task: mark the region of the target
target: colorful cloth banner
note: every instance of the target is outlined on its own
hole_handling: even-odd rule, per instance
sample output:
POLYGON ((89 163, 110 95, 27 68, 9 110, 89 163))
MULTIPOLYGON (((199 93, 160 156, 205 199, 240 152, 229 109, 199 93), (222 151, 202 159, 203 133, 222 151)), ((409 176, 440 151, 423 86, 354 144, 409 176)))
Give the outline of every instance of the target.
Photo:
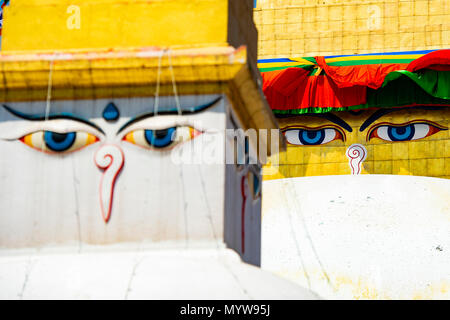
POLYGON ((306 58, 272 59, 260 60, 258 64, 264 81, 263 90, 270 105, 275 113, 289 114, 316 113, 387 107, 422 105, 450 105, 450 50, 430 50, 424 51, 338 56, 306 58), (413 91, 417 89, 420 93, 416 97, 400 90, 413 91))

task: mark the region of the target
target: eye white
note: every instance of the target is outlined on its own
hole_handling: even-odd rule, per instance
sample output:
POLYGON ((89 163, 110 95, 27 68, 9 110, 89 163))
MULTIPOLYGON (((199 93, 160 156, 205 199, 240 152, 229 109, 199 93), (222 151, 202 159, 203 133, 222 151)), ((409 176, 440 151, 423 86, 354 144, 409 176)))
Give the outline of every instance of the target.
POLYGON ((415 140, 420 139, 425 137, 429 134, 430 130, 430 125, 426 124, 418 123, 420 124, 414 124, 414 126, 415 132, 413 137, 412 140, 415 140))
POLYGON ((285 132, 285 136, 288 143, 296 145, 302 145, 299 138, 299 131, 301 130, 295 129, 291 130, 289 130, 285 132))
POLYGON ((337 134, 335 129, 334 129, 329 128, 324 130, 325 132, 325 137, 322 143, 320 144, 325 144, 334 140, 335 139, 337 134))
POLYGON ((183 127, 178 127, 173 136, 172 139, 173 142, 183 142, 188 141, 191 139, 191 135, 190 128, 185 126, 183 127))
POLYGON ((388 131, 388 126, 382 126, 377 129, 377 134, 379 137, 380 138, 387 141, 393 141, 389 138, 388 131))

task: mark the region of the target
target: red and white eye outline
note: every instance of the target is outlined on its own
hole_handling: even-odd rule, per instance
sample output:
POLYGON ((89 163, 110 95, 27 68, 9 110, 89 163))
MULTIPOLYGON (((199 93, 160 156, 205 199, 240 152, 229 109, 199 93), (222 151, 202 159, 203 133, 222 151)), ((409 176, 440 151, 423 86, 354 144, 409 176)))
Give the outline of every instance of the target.
POLYGON ((366 141, 369 141, 374 138, 378 138, 385 141, 394 142, 403 142, 416 140, 423 139, 430 136, 435 134, 443 130, 448 130, 448 129, 436 123, 426 120, 415 120, 411 121, 401 124, 396 124, 385 122, 377 124, 371 127, 368 132, 366 137, 366 141))
POLYGON ((286 139, 288 144, 298 146, 315 146, 327 144, 333 141, 338 140, 345 141, 346 139, 345 133, 337 126, 325 125, 326 126, 315 127, 313 128, 305 126, 291 126, 283 128, 282 131, 286 139))

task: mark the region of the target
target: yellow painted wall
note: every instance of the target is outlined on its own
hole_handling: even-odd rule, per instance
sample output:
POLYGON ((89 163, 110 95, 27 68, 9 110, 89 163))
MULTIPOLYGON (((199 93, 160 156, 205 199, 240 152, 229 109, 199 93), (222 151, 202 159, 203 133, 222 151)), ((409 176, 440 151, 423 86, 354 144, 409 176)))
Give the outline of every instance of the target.
POLYGON ((349 160, 346 155, 347 148, 353 144, 362 144, 367 150, 367 158, 362 165, 362 174, 385 174, 408 175, 450 178, 450 107, 437 110, 429 110, 415 109, 396 111, 381 117, 364 130, 360 131, 361 126, 376 110, 366 110, 360 114, 354 114, 347 112, 332 113, 346 122, 351 126, 353 131, 349 132, 340 126, 322 118, 318 118, 310 116, 301 116, 285 118, 279 118, 280 128, 284 131, 288 128, 305 128, 311 130, 328 128, 340 131, 345 138, 314 146, 288 144, 287 151, 280 154, 279 159, 279 166, 265 169, 267 173, 270 168, 272 175, 264 175, 266 180, 292 177, 351 174, 349 160), (398 126, 406 123, 434 125, 440 129, 421 139, 401 142, 388 141, 375 137, 369 139, 368 133, 384 125, 398 126))
POLYGON ((260 60, 265 58, 367 53, 405 51, 446 48, 450 48, 450 1, 445 0, 303 0, 258 0, 257 7, 254 12, 254 17, 259 33, 258 51, 260 60))
POLYGON ((2 51, 17 51, 32 50, 47 51, 77 49, 98 49, 157 46, 182 46, 186 47, 205 46, 226 46, 228 41, 228 0, 130 0, 126 1, 108 0, 15 0, 5 9, 2 45, 2 51))

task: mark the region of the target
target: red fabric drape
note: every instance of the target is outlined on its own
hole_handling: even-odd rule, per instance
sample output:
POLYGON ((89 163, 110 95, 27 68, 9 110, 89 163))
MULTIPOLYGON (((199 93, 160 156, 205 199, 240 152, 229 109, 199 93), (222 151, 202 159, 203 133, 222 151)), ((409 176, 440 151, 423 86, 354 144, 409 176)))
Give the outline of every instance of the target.
POLYGON ((413 61, 407 66, 406 70, 412 72, 422 69, 431 69, 439 71, 450 71, 450 48, 445 50, 440 50, 429 53, 425 55, 420 58, 413 61))
POLYGON ((310 71, 299 68, 290 68, 285 70, 266 72, 262 74, 264 83, 263 90, 270 105, 273 109, 283 110, 311 108, 330 108, 328 107, 338 108, 352 106, 366 103, 366 87, 362 86, 356 86, 343 88, 339 88, 328 75, 313 76, 309 76, 310 71))
POLYGON ((325 70, 326 74, 333 79, 337 86, 341 88, 345 87, 349 87, 357 85, 366 86, 375 89, 381 87, 387 74, 393 71, 404 70, 409 64, 374 64, 366 65, 344 66, 330 66, 326 64, 324 57, 314 57, 320 67, 325 70))

